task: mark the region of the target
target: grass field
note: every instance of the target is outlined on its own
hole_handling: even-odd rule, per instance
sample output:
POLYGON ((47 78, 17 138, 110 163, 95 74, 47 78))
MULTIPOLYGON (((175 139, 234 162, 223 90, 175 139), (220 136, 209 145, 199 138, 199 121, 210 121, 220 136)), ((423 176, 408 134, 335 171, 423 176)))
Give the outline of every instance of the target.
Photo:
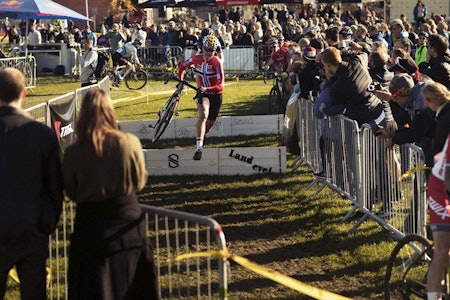
MULTIPOLYGON (((214 218, 222 225, 230 252, 247 258, 257 263, 290 276, 305 283, 356 299, 383 299, 382 284, 386 262, 393 245, 388 236, 376 223, 367 220, 353 235, 348 232, 357 219, 342 223, 343 216, 351 209, 350 202, 328 189, 319 194, 315 194, 315 189, 304 191, 313 178, 310 171, 303 167, 291 173, 288 166, 288 174, 279 174, 244 176, 190 176, 150 177, 146 187, 139 197, 143 203, 190 212, 214 218)), ((122 89, 112 90, 111 94, 120 120, 145 119, 154 119, 158 108, 163 105, 176 84, 163 85, 162 81, 153 81, 141 92, 132 92, 122 89)), ((227 81, 221 115, 237 115, 266 114, 268 110, 267 97, 271 84, 266 85, 260 80, 227 81)), ((311 299, 233 264, 229 286, 229 299, 311 299)), ((37 88, 28 93, 29 97, 25 105, 30 106, 80 86, 66 78, 50 77, 38 79, 37 88)), ((246 138, 206 138, 205 147, 254 146, 279 146, 279 136, 265 136, 246 138)), ((175 141, 162 141, 152 145, 149 141, 142 141, 146 148, 193 147, 195 140, 179 140, 175 141)), ((190 91, 180 102, 180 118, 196 117, 196 110, 190 91)), ((293 157, 288 155, 288 164, 292 163, 293 157)))

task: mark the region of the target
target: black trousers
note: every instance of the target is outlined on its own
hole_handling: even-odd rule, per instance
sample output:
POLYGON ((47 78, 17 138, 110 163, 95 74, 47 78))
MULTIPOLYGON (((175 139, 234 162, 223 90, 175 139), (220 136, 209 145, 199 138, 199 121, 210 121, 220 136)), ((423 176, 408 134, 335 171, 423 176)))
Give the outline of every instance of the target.
POLYGON ((24 233, 17 236, 10 236, 6 240, 4 235, 0 239, 0 299, 3 299, 6 291, 6 284, 9 272, 15 265, 20 281, 21 300, 46 300, 46 260, 48 256, 48 236, 37 231, 33 233, 24 233))

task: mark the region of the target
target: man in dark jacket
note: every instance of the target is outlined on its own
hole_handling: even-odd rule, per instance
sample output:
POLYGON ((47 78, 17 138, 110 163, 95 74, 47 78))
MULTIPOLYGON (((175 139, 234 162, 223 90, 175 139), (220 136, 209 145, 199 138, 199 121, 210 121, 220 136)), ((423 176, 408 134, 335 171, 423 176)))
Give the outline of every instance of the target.
POLYGON ((367 69, 367 54, 363 53, 354 56, 348 62, 344 62, 338 49, 334 47, 328 47, 321 55, 321 61, 329 78, 330 96, 332 105, 345 105, 345 115, 350 118, 357 121, 360 126, 364 123, 370 124, 374 132, 378 131, 378 126, 386 127, 387 124, 390 129, 395 129, 395 122, 392 117, 388 102, 384 105, 380 99, 373 93, 368 90, 368 86, 371 84, 372 80, 367 69))
POLYGON ((388 133, 384 128, 380 128, 380 137, 390 139, 387 144, 389 146, 396 144, 415 143, 423 149, 425 155, 426 165, 433 166, 432 139, 435 133, 435 118, 434 114, 423 101, 423 97, 420 92, 426 82, 415 82, 412 76, 404 72, 394 76, 389 85, 389 97, 399 106, 399 111, 395 115, 406 115, 407 122, 408 126, 405 126, 394 133, 388 133))
POLYGON ((0 148, 0 281, 0 299, 4 298, 8 273, 12 267, 16 267, 20 280, 21 299, 32 299, 46 300, 46 270, 45 265, 48 254, 49 234, 53 232, 60 215, 63 197, 63 192, 59 146, 55 132, 48 127, 31 119, 20 107, 26 95, 25 80, 21 72, 12 68, 6 68, 0 71, 0 148))
POLYGON ((428 75, 431 79, 444 85, 450 90, 450 60, 449 41, 444 37, 440 35, 436 34, 431 34, 428 39, 428 45, 427 54, 430 58, 427 62, 423 62, 419 65, 419 69, 421 73, 428 75))

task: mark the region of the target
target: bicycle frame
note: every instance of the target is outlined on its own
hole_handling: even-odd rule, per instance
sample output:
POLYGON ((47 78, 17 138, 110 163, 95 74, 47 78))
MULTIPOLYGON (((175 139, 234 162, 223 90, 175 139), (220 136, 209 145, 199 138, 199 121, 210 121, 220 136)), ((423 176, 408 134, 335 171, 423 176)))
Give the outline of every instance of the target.
POLYGON ((284 113, 287 102, 286 92, 284 87, 283 80, 281 76, 275 72, 274 75, 273 85, 269 93, 269 113, 273 114, 277 114, 284 113))
POLYGON ((154 136, 152 142, 157 142, 173 118, 174 115, 178 115, 177 109, 180 98, 180 95, 183 90, 185 85, 195 90, 196 92, 194 99, 198 97, 199 89, 185 80, 179 80, 173 72, 164 82, 166 85, 170 79, 176 79, 178 82, 176 89, 174 92, 169 98, 165 105, 159 110, 158 115, 159 116, 158 120, 154 126, 149 126, 154 129, 154 136))
POLYGON ((115 67, 113 71, 107 71, 110 75, 110 79, 113 83, 114 86, 119 86, 121 81, 121 77, 123 78, 128 89, 135 90, 142 89, 146 84, 148 80, 146 72, 140 69, 136 68, 136 64, 132 64, 122 77, 119 72, 128 66, 126 65, 119 65, 115 67))

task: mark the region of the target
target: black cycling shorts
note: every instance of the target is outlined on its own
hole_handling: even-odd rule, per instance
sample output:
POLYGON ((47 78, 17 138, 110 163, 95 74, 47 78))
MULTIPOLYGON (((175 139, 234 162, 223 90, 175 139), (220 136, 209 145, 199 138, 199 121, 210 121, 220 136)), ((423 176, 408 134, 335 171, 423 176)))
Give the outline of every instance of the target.
POLYGON ((115 51, 112 55, 113 65, 115 66, 119 65, 120 66, 125 65, 129 60, 123 57, 122 56, 120 53, 116 52, 115 51))
POLYGON ((196 101, 198 105, 202 104, 204 98, 208 98, 210 105, 208 117, 208 120, 213 120, 214 122, 217 118, 222 104, 222 94, 202 94, 196 101))

